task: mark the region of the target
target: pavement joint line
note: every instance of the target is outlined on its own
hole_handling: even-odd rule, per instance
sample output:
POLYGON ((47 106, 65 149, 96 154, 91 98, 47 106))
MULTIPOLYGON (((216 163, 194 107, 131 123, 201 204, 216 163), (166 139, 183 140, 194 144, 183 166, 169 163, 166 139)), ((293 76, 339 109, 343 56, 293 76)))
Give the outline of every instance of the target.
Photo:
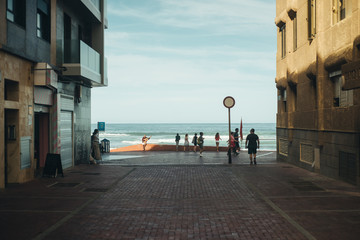
POLYGON ((279 207, 262 193, 257 187, 242 177, 239 173, 235 172, 235 175, 239 177, 242 180, 255 192, 271 207, 279 214, 284 218, 300 232, 308 239, 311 240, 316 240, 316 238, 309 232, 305 229, 299 224, 294 220, 279 207))
POLYGON ((83 209, 91 203, 98 199, 101 196, 112 189, 113 188, 130 174, 136 170, 136 168, 133 168, 128 172, 124 175, 120 177, 114 182, 112 183, 106 192, 102 192, 93 197, 79 207, 73 211, 71 211, 68 215, 64 217, 56 223, 32 239, 35 240, 40 240, 44 238, 51 233, 60 227, 70 219, 80 212, 83 209))
MULTIPOLYGON (((60 196, 56 197, 52 196, 28 196, 30 197, 26 197, 26 199, 68 199, 75 200, 88 199, 88 197, 66 197, 60 196)), ((18 198, 22 199, 25 198, 22 196, 5 196, 0 198, 7 199, 20 199, 18 198)))
POLYGON ((290 210, 286 212, 297 213, 326 213, 326 212, 333 213, 345 213, 352 212, 350 213, 355 212, 360 212, 360 209, 350 209, 344 210, 336 209, 332 210, 328 209, 330 210, 290 210))
POLYGON ((60 211, 52 210, 51 211, 45 210, 0 210, 1 213, 69 213, 72 211, 62 211, 58 210, 60 211))
POLYGON ((257 155, 257 158, 265 156, 266 156, 274 153, 265 153, 267 154, 257 155))
MULTIPOLYGON (((302 198, 306 198, 304 199, 309 198, 345 198, 343 197, 347 198, 349 196, 340 195, 332 196, 334 195, 329 196, 331 195, 304 195, 302 196, 268 196, 269 199, 289 199, 302 198)), ((306 192, 309 193, 309 191, 306 192)))

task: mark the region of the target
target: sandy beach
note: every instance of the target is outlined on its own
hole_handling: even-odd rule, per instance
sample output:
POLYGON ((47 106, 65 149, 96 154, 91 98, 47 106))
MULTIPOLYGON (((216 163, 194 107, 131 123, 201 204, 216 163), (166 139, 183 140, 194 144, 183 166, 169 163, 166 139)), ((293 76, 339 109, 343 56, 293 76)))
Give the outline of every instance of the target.
MULTIPOLYGON (((176 146, 174 145, 166 145, 152 144, 148 144, 146 147, 146 151, 176 151, 176 146)), ((110 152, 136 152, 143 151, 143 147, 142 144, 136 144, 138 145, 133 145, 119 148, 113 149, 112 148, 110 152)), ((216 151, 216 146, 204 146, 204 151, 216 151)), ((227 150, 227 147, 219 147, 219 151, 224 152, 228 151, 227 150)), ((183 151, 184 150, 184 146, 180 145, 179 146, 179 151, 183 151)), ((193 146, 190 146, 189 149, 191 151, 193 150, 193 146)), ((197 147, 197 151, 199 151, 199 147, 197 147)))

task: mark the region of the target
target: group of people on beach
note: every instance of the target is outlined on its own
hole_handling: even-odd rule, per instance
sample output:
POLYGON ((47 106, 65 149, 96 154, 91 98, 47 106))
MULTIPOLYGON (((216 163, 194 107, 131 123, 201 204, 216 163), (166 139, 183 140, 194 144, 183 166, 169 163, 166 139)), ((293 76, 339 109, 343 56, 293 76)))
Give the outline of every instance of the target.
MULTIPOLYGON (((245 146, 248 150, 248 152, 250 159, 250 164, 257 164, 256 160, 256 156, 257 150, 260 146, 259 136, 255 134, 255 129, 252 128, 246 138, 245 146)), ((228 155, 230 154, 239 155, 240 151, 239 133, 239 129, 236 127, 235 132, 231 132, 230 138, 228 141, 228 155)), ((197 150, 197 146, 199 146, 200 158, 204 150, 204 142, 205 138, 204 137, 203 132, 199 132, 199 137, 196 132, 193 137, 191 142, 193 145, 193 151, 196 152, 197 150)), ((190 151, 189 135, 186 132, 184 140, 184 151, 190 151)), ((219 146, 221 138, 219 133, 215 134, 216 151, 219 152, 219 146)), ((176 151, 178 151, 181 138, 178 132, 175 137, 176 151)), ((152 137, 148 137, 145 135, 142 139, 143 151, 145 151, 148 140, 152 137)))
MULTIPOLYGON (((197 150, 197 146, 199 146, 200 152, 200 157, 202 157, 202 155, 204 144, 204 139, 203 132, 200 132, 198 138, 197 133, 195 133, 192 139, 192 143, 194 147, 193 146, 193 151, 196 152, 197 150)), ((185 134, 184 145, 184 152, 186 151, 190 151, 190 147, 189 138, 188 134, 185 134)), ((177 133, 175 137, 176 147, 176 151, 178 151, 179 144, 180 140, 180 137, 178 133, 177 133)))
MULTIPOLYGON (((245 146, 248 150, 248 152, 250 159, 250 164, 257 164, 256 157, 257 150, 260 146, 259 136, 255 134, 255 129, 252 128, 246 138, 245 146)), ((98 129, 95 129, 91 137, 91 147, 90 162, 96 165, 96 160, 101 160, 101 156, 99 144, 99 133, 98 129)), ((233 154, 237 156, 240 152, 239 131, 236 127, 235 132, 231 132, 230 139, 226 142, 228 142, 228 155, 233 154)), ((195 153, 197 150, 197 146, 199 146, 200 158, 204 150, 204 140, 205 140, 203 132, 199 132, 199 137, 196 132, 192 138, 193 150, 195 153)), ((184 151, 190 151, 189 135, 185 133, 184 146, 184 151)), ((219 152, 219 146, 221 138, 219 133, 215 134, 216 151, 219 152)), ((142 141, 143 151, 147 150, 146 149, 147 143, 151 138, 144 135, 142 141)), ((175 137, 176 151, 179 151, 180 136, 178 132, 175 137)))

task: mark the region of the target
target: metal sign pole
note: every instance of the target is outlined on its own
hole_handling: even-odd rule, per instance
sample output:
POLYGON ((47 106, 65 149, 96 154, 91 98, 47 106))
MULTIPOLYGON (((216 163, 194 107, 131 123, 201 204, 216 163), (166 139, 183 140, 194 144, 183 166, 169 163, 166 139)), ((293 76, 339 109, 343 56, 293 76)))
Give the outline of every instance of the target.
POLYGON ((233 163, 232 162, 231 151, 232 153, 231 144, 231 125, 230 110, 235 104, 235 99, 233 97, 229 96, 224 98, 223 103, 226 108, 228 108, 229 127, 229 145, 228 152, 229 164, 233 163))
MULTIPOLYGON (((229 148, 231 148, 231 122, 230 112, 230 108, 228 108, 228 116, 229 120, 228 118, 229 128, 229 148)), ((228 152, 228 163, 231 164, 232 164, 232 162, 231 149, 228 152)))

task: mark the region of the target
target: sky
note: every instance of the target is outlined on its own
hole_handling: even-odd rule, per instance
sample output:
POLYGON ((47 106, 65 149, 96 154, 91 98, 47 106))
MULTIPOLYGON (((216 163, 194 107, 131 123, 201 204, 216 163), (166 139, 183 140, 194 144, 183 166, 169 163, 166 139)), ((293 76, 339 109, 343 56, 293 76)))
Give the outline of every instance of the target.
POLYGON ((223 104, 224 97, 231 96, 235 99, 235 105, 231 110, 231 121, 235 122, 262 123, 276 123, 277 93, 275 84, 276 68, 276 27, 274 23, 276 12, 275 0, 114 0, 107 0, 108 27, 105 31, 105 53, 108 63, 108 87, 92 88, 91 122, 122 123, 228 123, 228 110, 223 104))

